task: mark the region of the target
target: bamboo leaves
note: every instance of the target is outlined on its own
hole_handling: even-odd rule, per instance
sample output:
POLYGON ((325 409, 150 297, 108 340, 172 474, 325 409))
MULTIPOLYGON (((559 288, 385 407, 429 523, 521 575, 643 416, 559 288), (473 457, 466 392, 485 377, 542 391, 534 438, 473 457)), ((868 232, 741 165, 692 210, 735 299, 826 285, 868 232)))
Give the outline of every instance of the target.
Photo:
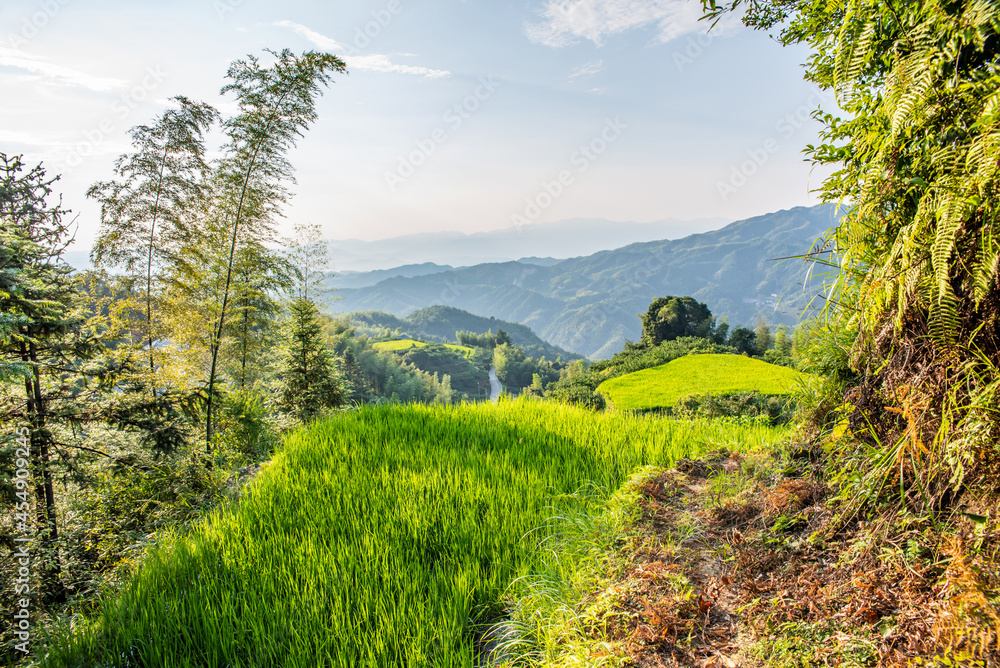
POLYGON ((156 337, 153 315, 154 287, 154 267, 170 261, 180 245, 190 241, 189 231, 185 227, 185 218, 192 203, 204 193, 204 179, 206 171, 204 136, 218 118, 218 112, 209 105, 178 96, 172 99, 178 106, 164 112, 151 126, 137 126, 130 131, 134 152, 122 156, 116 161, 115 170, 118 180, 100 182, 93 185, 86 194, 101 203, 101 230, 91 255, 96 267, 122 268, 132 277, 145 273, 144 299, 145 321, 143 328, 149 351, 149 369, 155 371, 154 346, 156 337))
POLYGON ((220 358, 226 339, 235 335, 238 344, 238 383, 249 383, 252 341, 261 330, 261 318, 273 319, 278 309, 274 296, 275 289, 288 287, 290 268, 267 244, 275 240, 274 225, 288 199, 294 173, 286 154, 317 117, 316 100, 335 74, 347 71, 342 60, 327 53, 308 52, 299 56, 285 50, 268 52, 269 64, 252 55, 231 64, 222 93, 235 96, 238 112, 220 123, 226 138, 220 159, 208 164, 205 158, 205 135, 221 117, 213 107, 181 97, 174 98, 176 105, 150 125, 132 129, 133 152, 122 156, 115 165, 116 179, 95 184, 87 194, 101 203, 102 229, 92 256, 96 266, 125 269, 132 287, 143 277, 145 320, 139 328, 148 347, 149 388, 157 387, 156 341, 169 339, 175 347, 185 348, 189 371, 203 368, 204 386, 198 390, 205 403, 205 438, 211 448, 213 416, 223 362, 220 358), (163 327, 157 328, 156 302, 175 313, 163 313, 163 327), (199 361, 198 350, 207 351, 207 360, 199 361), (204 332, 191 331, 191 324, 200 324, 204 332), (229 323, 235 309, 238 322, 229 323), (191 313, 201 314, 191 323, 191 313))
POLYGON ((222 214, 231 232, 228 264, 219 312, 211 344, 211 358, 206 399, 206 443, 210 446, 213 430, 213 412, 218 369, 218 356, 223 337, 238 245, 242 234, 264 240, 272 234, 271 223, 287 199, 286 183, 293 181, 293 172, 285 154, 317 117, 315 102, 324 87, 330 85, 332 72, 346 72, 343 60, 329 54, 307 52, 299 58, 287 49, 279 53, 268 51, 276 59, 272 67, 263 67, 255 56, 233 63, 227 74, 230 83, 223 87, 222 93, 234 93, 240 112, 223 124, 229 140, 225 147, 226 154, 217 167, 217 185, 222 214))

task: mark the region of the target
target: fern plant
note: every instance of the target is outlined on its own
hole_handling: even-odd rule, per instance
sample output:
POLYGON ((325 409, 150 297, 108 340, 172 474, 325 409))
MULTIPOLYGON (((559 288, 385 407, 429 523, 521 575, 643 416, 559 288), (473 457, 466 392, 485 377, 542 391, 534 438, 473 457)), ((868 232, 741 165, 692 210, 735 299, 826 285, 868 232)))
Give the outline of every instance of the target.
POLYGON ((825 200, 843 204, 846 214, 827 239, 837 274, 831 288, 827 315, 837 321, 837 330, 858 332, 847 361, 857 375, 845 397, 854 430, 894 455, 882 475, 898 480, 907 504, 936 507, 974 481, 968 476, 987 471, 986 460, 1000 458, 994 446, 998 433, 996 383, 985 382, 986 370, 1000 362, 1000 279, 1000 192, 997 185, 1000 172, 1000 4, 990 0, 731 0, 724 3, 702 0, 710 19, 743 8, 745 23, 761 29, 779 27, 783 43, 808 45, 813 52, 806 66, 806 78, 837 95, 838 115, 818 109, 817 116, 826 122, 821 144, 807 149, 814 161, 839 167, 821 188, 825 200))

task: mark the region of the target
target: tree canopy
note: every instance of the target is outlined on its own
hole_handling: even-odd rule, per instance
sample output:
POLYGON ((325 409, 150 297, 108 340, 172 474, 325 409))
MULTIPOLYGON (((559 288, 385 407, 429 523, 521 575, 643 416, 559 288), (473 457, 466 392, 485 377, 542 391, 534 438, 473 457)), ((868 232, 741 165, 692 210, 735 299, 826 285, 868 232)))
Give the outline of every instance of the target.
POLYGON ((714 319, 710 310, 706 305, 688 296, 683 297, 667 296, 653 300, 645 314, 640 315, 643 328, 643 341, 655 346, 665 341, 669 341, 682 337, 692 336, 705 338, 710 334, 714 326, 714 319))

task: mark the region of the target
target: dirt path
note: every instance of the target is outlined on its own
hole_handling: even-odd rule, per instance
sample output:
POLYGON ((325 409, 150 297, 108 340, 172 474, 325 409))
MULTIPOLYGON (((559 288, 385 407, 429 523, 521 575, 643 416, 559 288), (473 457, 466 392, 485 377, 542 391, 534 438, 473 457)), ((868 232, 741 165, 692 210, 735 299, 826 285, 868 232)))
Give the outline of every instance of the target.
POLYGON ((641 667, 860 666, 930 665, 920 658, 934 655, 936 642, 933 619, 943 604, 933 585, 940 574, 928 560, 909 560, 904 550, 889 556, 887 546, 863 523, 834 531, 827 487, 811 474, 808 460, 788 477, 776 475, 777 461, 719 452, 703 460, 682 460, 676 469, 661 473, 640 487, 640 515, 625 554, 624 574, 590 600, 604 600, 603 631, 616 648, 615 655, 630 657, 625 665, 641 667))

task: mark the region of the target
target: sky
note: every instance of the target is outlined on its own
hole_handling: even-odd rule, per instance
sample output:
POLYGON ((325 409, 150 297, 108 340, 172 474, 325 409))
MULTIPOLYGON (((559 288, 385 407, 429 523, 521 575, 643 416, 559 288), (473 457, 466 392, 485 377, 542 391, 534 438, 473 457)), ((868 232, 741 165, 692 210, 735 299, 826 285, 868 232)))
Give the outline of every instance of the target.
POLYGON ((823 174, 806 162, 801 148, 816 141, 819 127, 809 113, 828 101, 801 77, 806 54, 729 20, 708 33, 697 0, 362 0, 334 2, 239 0, 4 0, 0 8, 0 151, 44 164, 78 223, 76 249, 89 248, 100 228, 100 208, 84 194, 93 182, 111 178, 115 157, 129 150, 128 128, 153 121, 177 94, 212 103, 225 115, 235 110, 232 100, 219 96, 229 62, 268 49, 325 50, 345 58, 349 74, 337 76, 318 104, 319 118, 289 156, 296 171, 295 197, 285 210, 284 231, 295 222, 320 224, 326 238, 372 240, 418 232, 492 230, 580 217, 640 222, 668 219, 737 219, 816 202, 823 174))

